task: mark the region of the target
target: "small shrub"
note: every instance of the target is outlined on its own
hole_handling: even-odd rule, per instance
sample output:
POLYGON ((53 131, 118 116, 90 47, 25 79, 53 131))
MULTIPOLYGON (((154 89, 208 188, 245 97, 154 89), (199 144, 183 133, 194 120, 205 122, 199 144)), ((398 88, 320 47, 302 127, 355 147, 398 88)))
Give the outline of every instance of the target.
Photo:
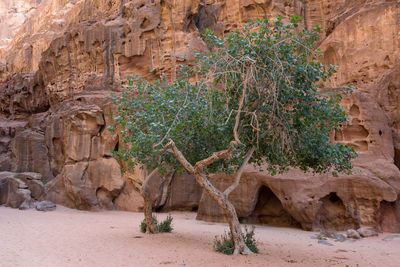
POLYGON ((234 244, 232 236, 230 232, 229 233, 225 232, 224 234, 219 237, 216 236, 214 240, 214 250, 218 252, 220 252, 224 254, 229 255, 233 254, 233 250, 234 244))
MULTIPOLYGON (((157 218, 154 216, 153 217, 153 221, 156 226, 157 226, 158 230, 158 232, 170 232, 174 229, 172 227, 172 223, 173 217, 170 215, 168 215, 166 219, 163 221, 159 223, 158 222, 157 218)), ((146 221, 144 218, 140 225, 140 231, 143 233, 147 232, 146 231, 146 221)))
MULTIPOLYGON (((219 237, 216 236, 214 240, 214 250, 218 252, 220 252, 227 255, 232 255, 234 251, 234 243, 232 235, 230 232, 225 232, 224 234, 219 237)), ((245 234, 243 234, 243 236, 245 243, 250 250, 254 253, 258 253, 259 251, 257 247, 255 238, 254 237, 255 234, 254 231, 255 228, 253 227, 249 230, 246 226, 245 229, 245 234)))
POLYGON ((248 229, 246 226, 245 229, 244 239, 247 246, 253 253, 259 253, 259 249, 257 247, 256 241, 254 236, 255 234, 254 229, 255 231, 255 227, 254 226, 250 228, 252 229, 248 229))
POLYGON ((171 232, 173 229, 171 225, 172 223, 173 217, 170 215, 168 215, 166 219, 158 224, 158 231, 161 232, 171 232))
MULTIPOLYGON (((144 218, 140 225, 140 231, 143 233, 147 232, 146 231, 147 223, 146 225, 146 221, 144 218)), ((153 217, 153 221, 156 226, 158 222, 156 217, 154 215, 153 217)))

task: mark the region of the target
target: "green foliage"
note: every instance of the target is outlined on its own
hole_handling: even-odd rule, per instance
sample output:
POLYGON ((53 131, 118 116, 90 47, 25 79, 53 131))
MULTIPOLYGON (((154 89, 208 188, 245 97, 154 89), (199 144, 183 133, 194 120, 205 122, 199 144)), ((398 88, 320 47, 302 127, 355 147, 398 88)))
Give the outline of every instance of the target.
POLYGON ((339 105, 342 95, 351 91, 351 87, 331 90, 319 90, 320 83, 327 80, 336 72, 333 66, 326 67, 318 60, 322 54, 314 48, 319 37, 319 26, 310 31, 298 28, 299 17, 293 17, 291 24, 285 25, 279 17, 273 22, 264 19, 248 24, 243 28, 229 33, 225 38, 220 38, 207 29, 204 38, 211 51, 196 54, 196 63, 193 67, 182 66, 182 73, 176 81, 169 82, 166 78, 150 83, 138 77, 132 77, 128 80, 131 86, 119 96, 112 96, 118 109, 114 120, 122 136, 117 157, 130 162, 130 166, 140 163, 148 169, 160 168, 164 172, 171 167, 183 171, 182 167, 173 155, 162 150, 170 137, 192 165, 214 153, 227 148, 234 137, 235 118, 239 113, 239 121, 237 129, 242 145, 237 147, 231 159, 218 161, 207 167, 207 172, 220 172, 231 173, 238 169, 243 160, 243 155, 252 148, 256 149, 249 163, 265 167, 272 174, 283 172, 293 167, 320 173, 332 170, 339 172, 350 172, 351 166, 350 160, 357 156, 355 151, 347 145, 331 142, 330 134, 346 125, 348 119, 343 108, 339 105), (198 78, 196 82, 190 81, 193 74, 198 78))
MULTIPOLYGON (((164 172, 168 167, 172 167, 182 172, 183 168, 173 155, 162 151, 163 145, 167 142, 167 138, 171 138, 186 156, 187 160, 193 164, 214 152, 225 148, 229 145, 231 132, 226 121, 229 114, 224 105, 223 94, 214 88, 209 88, 203 83, 191 83, 185 79, 178 79, 171 83, 164 79, 153 84, 137 77, 131 77, 129 82, 136 85, 123 92, 120 97, 112 96, 117 107, 117 114, 115 121, 119 128, 122 138, 117 156, 126 161, 130 161, 132 167, 141 162, 148 170, 158 167, 164 172), (159 146, 153 145, 160 142, 159 146)), ((212 166, 212 171, 223 171, 224 164, 212 166)))
MULTIPOLYGON (((142 233, 146 233, 147 227, 146 221, 144 218, 140 224, 140 230, 142 233)), ((154 225, 157 225, 158 223, 157 219, 154 215, 153 218, 152 216, 154 225)))
MULTIPOLYGON (((170 215, 168 215, 166 219, 163 221, 159 223, 157 219, 154 215, 153 218, 154 225, 156 225, 158 229, 158 232, 172 232, 173 228, 172 225, 173 217, 170 215)), ((145 218, 140 224, 140 231, 145 234, 147 225, 145 218)))
MULTIPOLYGON (((232 255, 234 251, 234 243, 232 235, 229 231, 229 233, 225 232, 224 234, 219 237, 216 236, 214 240, 214 249, 215 251, 220 252, 227 255, 232 255)), ((246 226, 244 235, 243 236, 245 243, 250 250, 254 253, 258 253, 259 251, 256 244, 256 241, 254 237, 255 233, 254 232, 254 227, 249 230, 246 226)))
POLYGON ((289 167, 297 167, 305 171, 311 168, 314 172, 321 173, 332 168, 340 172, 351 170, 350 160, 357 155, 352 148, 342 144, 333 144, 330 139, 330 133, 343 127, 348 119, 343 108, 339 105, 342 95, 351 91, 351 87, 320 93, 318 86, 322 81, 326 81, 336 72, 333 66, 326 67, 318 60, 322 54, 314 48, 319 36, 320 27, 316 27, 311 32, 297 28, 300 17, 292 17, 292 24, 284 25, 281 18, 277 18, 273 23, 265 19, 245 25, 244 29, 229 33, 226 39, 219 38, 210 31, 205 32, 205 39, 212 49, 212 53, 198 54, 200 70, 205 75, 212 74, 216 86, 224 89, 230 110, 238 110, 240 96, 246 91, 240 122, 241 141, 248 146, 256 145, 257 149, 251 161, 260 165, 266 161, 268 169, 272 174, 285 171, 289 167))
POLYGON ((172 223, 173 217, 170 215, 168 215, 166 219, 158 224, 158 231, 161 232, 172 232, 173 228, 172 227, 172 223))

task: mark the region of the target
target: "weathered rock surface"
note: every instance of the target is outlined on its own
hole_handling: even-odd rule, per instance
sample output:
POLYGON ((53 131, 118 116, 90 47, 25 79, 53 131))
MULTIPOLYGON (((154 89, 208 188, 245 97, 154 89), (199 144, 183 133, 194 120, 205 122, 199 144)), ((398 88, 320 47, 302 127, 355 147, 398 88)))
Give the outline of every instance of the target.
POLYGON ((0 179, 0 204, 3 204, 9 207, 16 208, 20 208, 24 209, 32 205, 32 201, 30 192, 26 184, 16 178, 12 177, 14 174, 10 177, 9 174, 5 175, 2 172, 2 176, 0 179))
POLYGON ((43 179, 42 175, 38 173, 25 172, 23 173, 19 173, 15 176, 20 180, 23 181, 28 187, 31 192, 31 194, 32 198, 38 200, 41 198, 45 191, 44 190, 44 185, 42 181, 43 179))
POLYGON ((348 229, 346 232, 347 237, 349 238, 356 239, 360 239, 361 237, 360 235, 356 230, 352 229, 348 229))
MULTIPOLYGON (((245 172, 240 185, 230 194, 230 199, 236 208, 239 217, 243 222, 260 223, 266 223, 278 225, 299 225, 303 228, 309 230, 330 229, 345 230, 351 228, 357 228, 362 225, 381 226, 383 230, 388 231, 380 222, 376 215, 382 201, 392 202, 397 200, 397 193, 395 189, 373 174, 356 167, 354 175, 348 176, 342 175, 337 178, 333 178, 328 175, 321 175, 305 174, 299 171, 293 170, 282 176, 269 176, 254 170, 245 172)), ((223 213, 213 200, 203 193, 198 212, 198 219, 217 221, 223 220, 223 213)), ((212 181, 218 188, 225 189, 233 177, 222 175, 215 175, 212 181)))
POLYGON ((164 177, 160 176, 154 176, 150 182, 152 190, 153 200, 153 205, 156 209, 164 211, 177 210, 197 210, 200 200, 202 193, 202 188, 198 185, 193 176, 186 174, 180 175, 174 172, 164 177))
POLYGON ((361 237, 367 237, 378 236, 378 233, 376 229, 372 227, 362 227, 358 229, 357 230, 358 234, 359 233, 361 237))
MULTIPOLYGON (((287 21, 294 13, 303 16, 302 26, 310 28, 317 24, 322 25, 322 38, 319 47, 325 54, 323 62, 340 66, 333 80, 323 85, 338 87, 352 83, 357 87, 356 91, 342 103, 350 115, 350 122, 342 131, 334 134, 333 139, 353 146, 361 154, 354 162, 355 169, 351 176, 314 175, 292 170, 287 174, 274 177, 251 169, 247 170, 238 188, 232 193, 231 198, 243 222, 301 226, 306 229, 345 229, 372 226, 381 231, 400 232, 400 115, 398 106, 400 102, 399 22, 400 6, 396 0, 285 1, 281 0, 187 0, 183 1, 117 0, 77 0, 5 1, 0 4, 0 171, 41 173, 41 179, 8 177, 1 180, 1 200, 17 207, 28 198, 27 187, 31 198, 42 198, 74 208, 140 210, 144 204, 139 191, 145 173, 138 170, 122 173, 121 166, 110 155, 119 145, 119 136, 106 130, 112 120, 112 107, 109 97, 112 91, 118 93, 125 85, 126 75, 135 74, 154 79, 164 74, 173 79, 184 57, 191 60, 194 50, 207 49, 200 35, 208 27, 220 35, 253 18, 282 16, 287 21), (11 188, 16 200, 8 201, 11 188), (43 192, 39 180, 47 182, 43 192)), ((159 210, 181 209, 198 211, 198 219, 218 221, 222 219, 222 213, 190 176, 171 174, 164 177, 159 176, 152 179, 154 207, 159 210)), ((225 189, 231 177, 216 175, 212 181, 218 188, 225 189)))
POLYGON ((42 201, 37 204, 36 205, 36 210, 41 211, 52 211, 56 209, 56 204, 53 203, 53 202, 46 200, 44 201, 42 201))
MULTIPOLYGON (((400 171, 393 163, 394 154, 393 147, 393 138, 387 117, 382 109, 368 94, 356 91, 351 97, 344 100, 343 105, 349 113, 351 123, 341 132, 335 133, 334 140, 352 145, 360 153, 357 159, 353 162, 354 170, 352 175, 342 175, 337 178, 327 175, 321 175, 305 174, 296 170, 275 177, 249 169, 244 175, 238 188, 232 192, 230 198, 236 208, 238 215, 243 222, 266 223, 282 225, 301 225, 302 228, 311 230, 326 229, 334 229, 343 230, 364 226, 373 226, 385 231, 398 231, 398 222, 399 211, 397 207, 400 184, 400 171)), ((198 213, 198 219, 220 221, 223 217, 222 212, 213 200, 203 193, 198 213)), ((227 176, 215 175, 213 182, 219 189, 225 189, 233 178, 227 176)))
POLYGON ((40 199, 44 192, 44 188, 41 175, 37 173, 20 173, 4 172, 0 172, 0 205, 3 205, 14 208, 25 209, 34 208, 34 202, 40 199))

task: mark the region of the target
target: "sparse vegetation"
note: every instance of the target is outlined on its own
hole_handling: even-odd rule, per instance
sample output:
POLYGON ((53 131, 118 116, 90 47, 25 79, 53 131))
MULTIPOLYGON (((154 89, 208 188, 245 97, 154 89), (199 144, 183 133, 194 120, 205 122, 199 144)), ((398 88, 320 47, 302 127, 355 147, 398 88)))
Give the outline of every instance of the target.
POLYGON ((158 231, 161 232, 172 232, 173 228, 172 227, 172 223, 173 217, 170 215, 168 215, 166 219, 158 224, 158 231))
MULTIPOLYGON (((170 215, 168 215, 167 218, 159 223, 158 222, 157 218, 155 216, 151 217, 153 218, 153 223, 156 227, 156 232, 160 232, 158 233, 165 232, 172 232, 173 228, 172 225, 173 217, 170 215)), ((147 227, 145 218, 140 224, 140 230, 142 233, 146 233, 146 227, 147 227)))
MULTIPOLYGON (((224 234, 219 237, 216 236, 214 240, 214 250, 218 252, 220 252, 227 255, 232 255, 234 252, 234 242, 232 234, 229 232, 225 232, 224 234)), ((245 243, 250 250, 254 253, 258 253, 259 252, 254 235, 255 235, 254 229, 256 228, 252 227, 251 229, 245 228, 245 233, 243 234, 243 238, 245 243)))
MULTIPOLYGON (((143 220, 140 224, 140 230, 142 233, 146 233, 147 223, 146 225, 146 221, 144 218, 143 220)), ((157 225, 158 221, 157 223, 157 218, 154 216, 152 216, 153 220, 153 224, 156 225, 157 225)))

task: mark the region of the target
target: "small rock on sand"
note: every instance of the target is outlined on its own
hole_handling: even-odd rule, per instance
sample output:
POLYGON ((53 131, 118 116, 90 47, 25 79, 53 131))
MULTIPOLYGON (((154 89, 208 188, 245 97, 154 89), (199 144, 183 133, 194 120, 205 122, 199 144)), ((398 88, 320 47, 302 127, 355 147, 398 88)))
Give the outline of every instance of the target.
POLYGON ((342 242, 346 241, 347 238, 342 234, 337 234, 335 240, 333 241, 338 242, 342 242))
POLYGON ((348 229, 346 232, 347 238, 358 239, 362 238, 361 237, 360 235, 356 230, 352 229, 348 229))
POLYGON ((41 211, 52 211, 56 209, 56 204, 53 203, 53 202, 47 200, 39 202, 36 206, 36 210, 41 211))
POLYGON ((361 236, 362 237, 367 237, 378 236, 378 233, 376 229, 372 227, 362 227, 357 230, 357 231, 361 236))

